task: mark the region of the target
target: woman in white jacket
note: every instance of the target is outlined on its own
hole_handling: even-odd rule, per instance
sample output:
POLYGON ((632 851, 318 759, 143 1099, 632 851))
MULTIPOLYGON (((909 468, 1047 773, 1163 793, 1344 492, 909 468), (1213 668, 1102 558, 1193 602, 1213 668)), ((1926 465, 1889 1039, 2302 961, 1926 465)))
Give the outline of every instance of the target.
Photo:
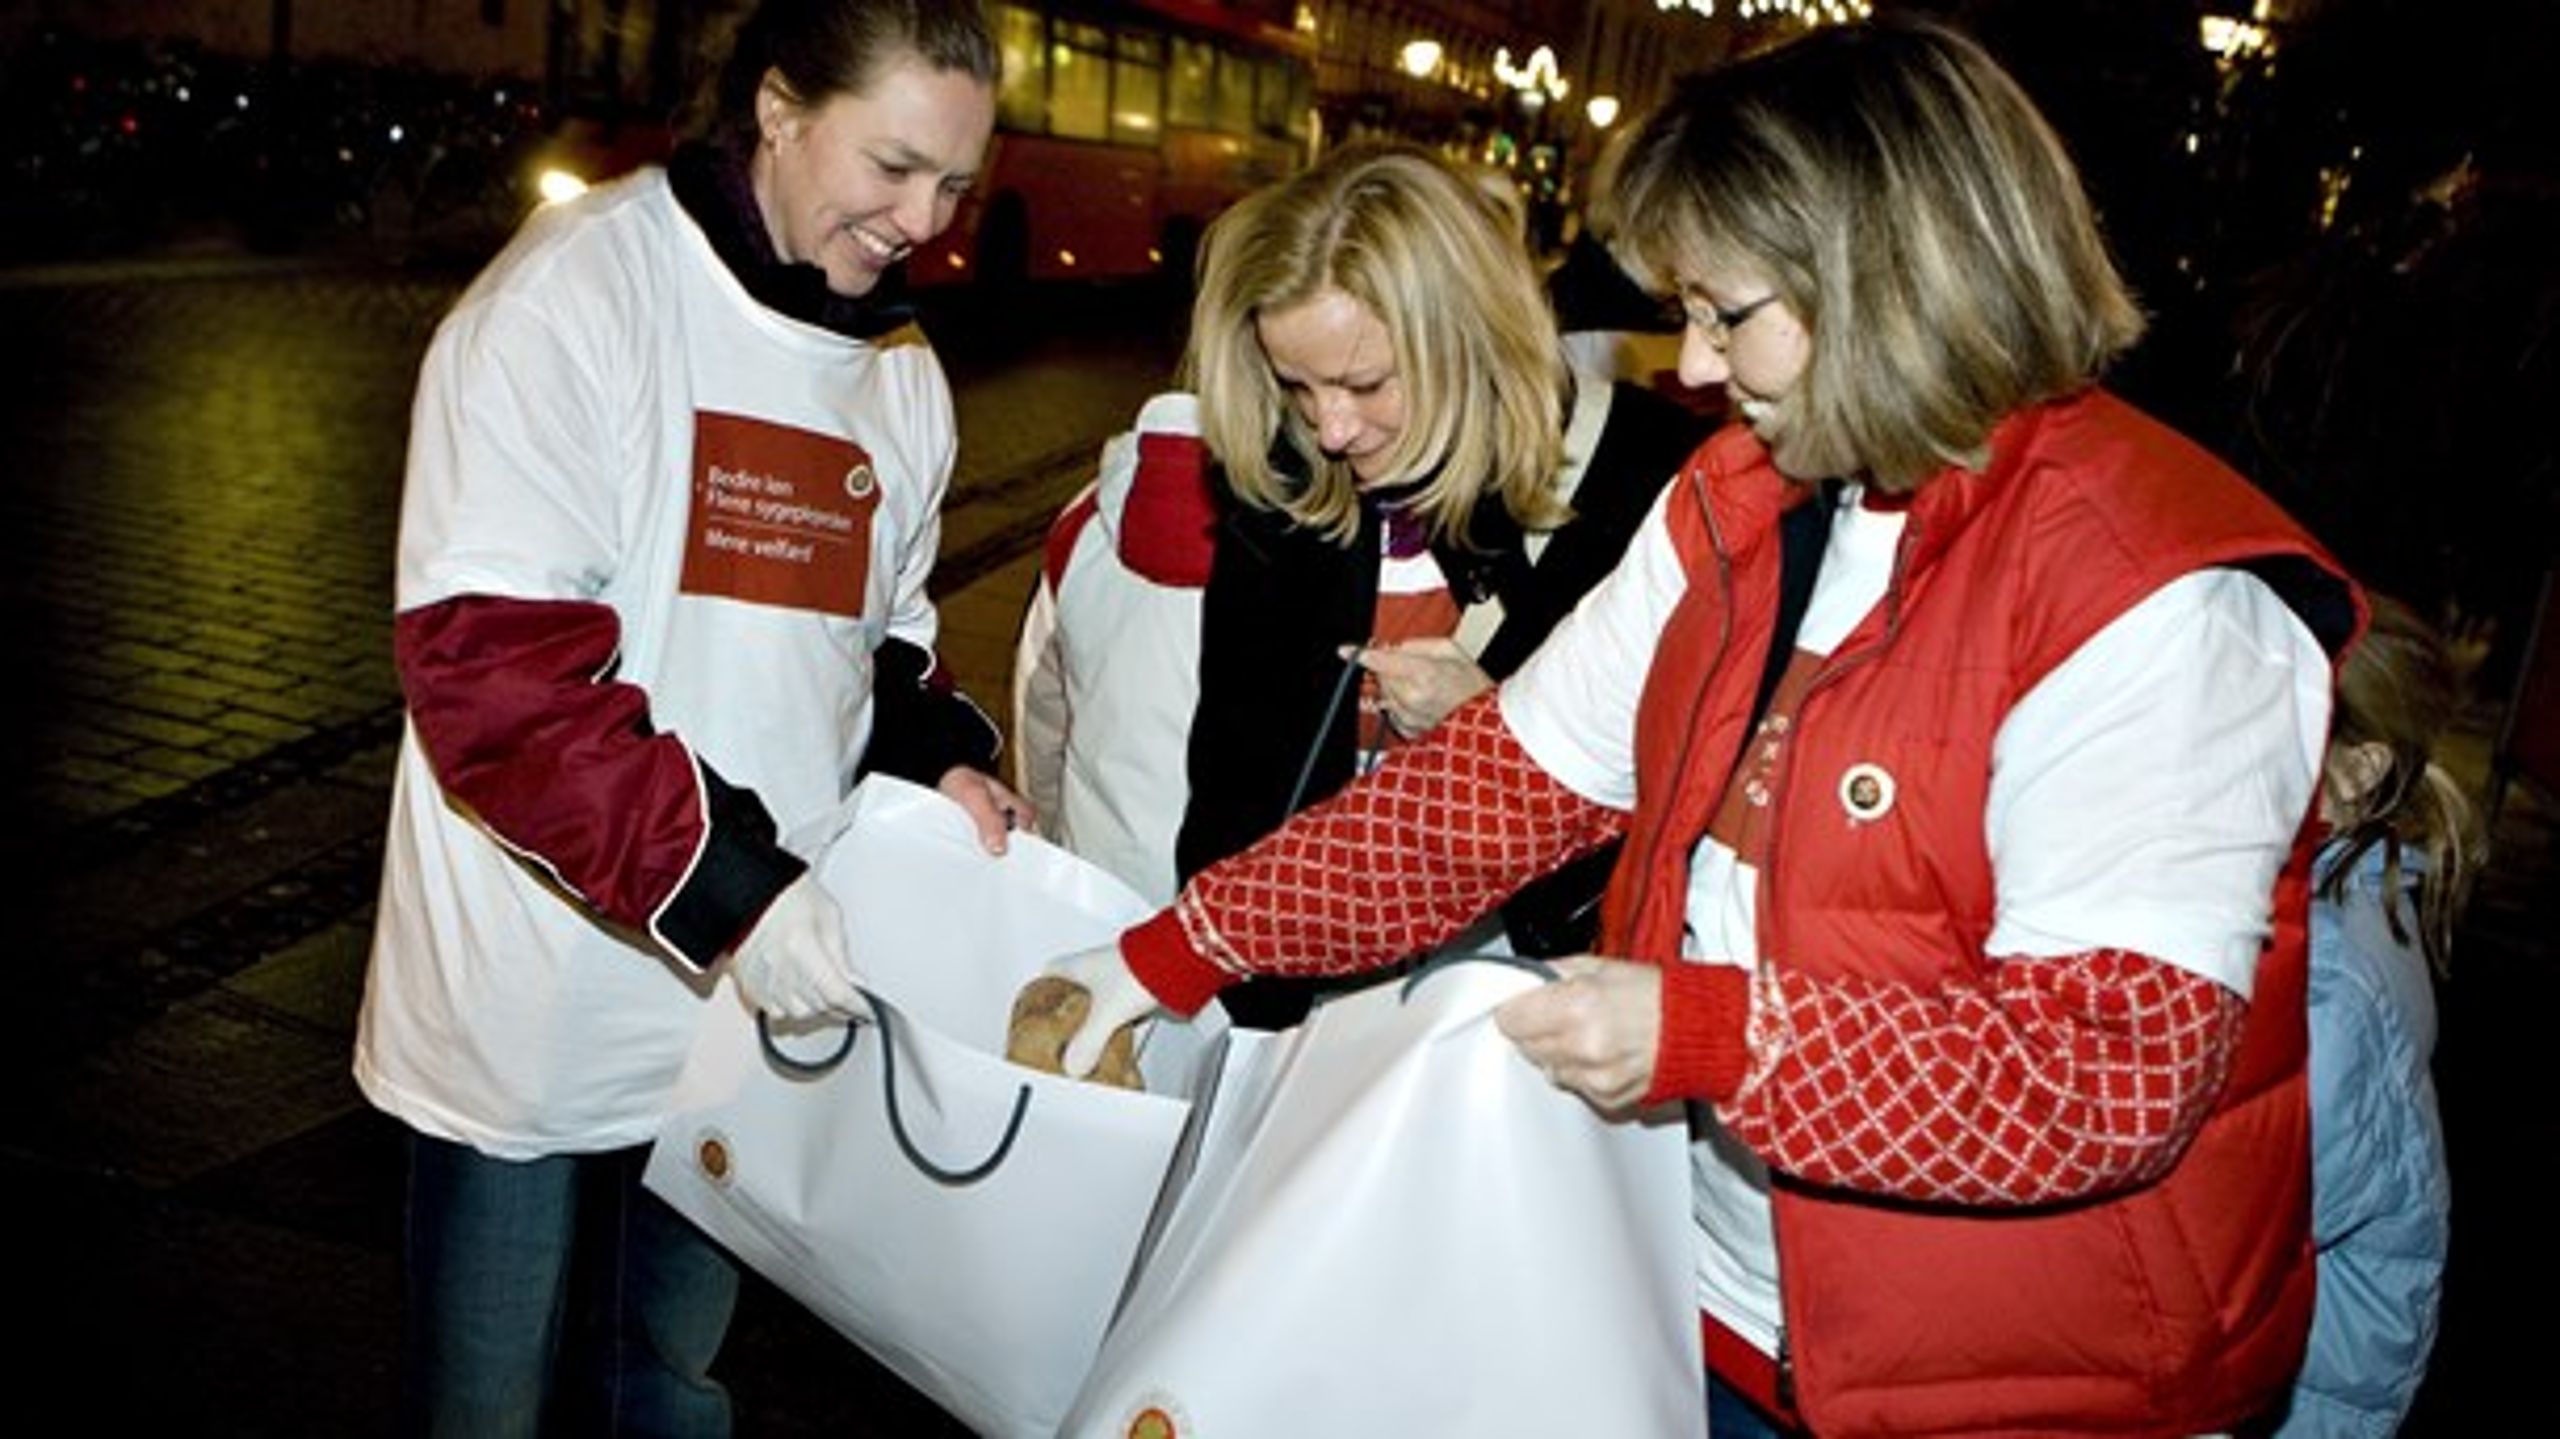
POLYGON ((441 324, 420 370, 398 548, 394 645, 410 725, 399 759, 354 1073, 367 1098, 408 1128, 406 1416, 422 1431, 480 1436, 531 1434, 573 1412, 612 1432, 727 1433, 728 1397, 710 1373, 738 1287, 728 1258, 640 1186, 641 1165, 719 972, 756 1008, 786 1019, 866 1012, 836 906, 779 838, 836 806, 865 768, 932 784, 970 810, 991 849, 1021 803, 991 776, 996 732, 941 676, 927 586, 956 445, 948 380, 896 297, 900 260, 946 226, 992 135, 998 54, 975 0, 764 0, 744 22, 722 77, 716 132, 655 167, 534 217, 441 324))
POLYGON ((1174 849, 1188 794, 1182 763, 1197 694, 1202 589, 1208 579, 1216 519, 1195 397, 1168 391, 1143 405, 1134 429, 1112 437, 1103 450, 1097 479, 1064 508, 1049 530, 1041 574, 1019 635, 1012 693, 1017 786, 1042 817, 1041 835, 1112 872, 1153 904, 1169 904, 1177 888, 1174 849))

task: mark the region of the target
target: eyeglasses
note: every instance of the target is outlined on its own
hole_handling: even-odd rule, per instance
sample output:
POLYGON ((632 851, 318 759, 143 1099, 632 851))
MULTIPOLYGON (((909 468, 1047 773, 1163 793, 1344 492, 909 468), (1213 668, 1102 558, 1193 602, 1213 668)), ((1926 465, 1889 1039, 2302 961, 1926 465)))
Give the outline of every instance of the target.
POLYGON ((1709 346, 1719 351, 1729 348, 1734 333, 1760 311, 1779 299, 1780 295, 1774 291, 1757 299, 1733 308, 1718 307, 1701 299, 1683 299, 1683 309, 1686 320, 1709 346))

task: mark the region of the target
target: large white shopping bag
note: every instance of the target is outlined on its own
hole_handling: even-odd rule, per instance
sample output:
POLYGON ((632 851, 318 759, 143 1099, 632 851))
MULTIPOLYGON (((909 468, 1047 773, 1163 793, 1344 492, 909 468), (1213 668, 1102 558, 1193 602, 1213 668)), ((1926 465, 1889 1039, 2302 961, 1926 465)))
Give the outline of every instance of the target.
POLYGON ((758 1023, 722 981, 645 1172, 645 1183, 746 1263, 982 1434, 1054 1435, 1107 1328, 1191 1110, 1187 1087, 1217 1048, 1186 1026, 1156 1024, 1140 1054, 1151 1092, 1112 1089, 1029 1071, 1001 1058, 1012 996, 1048 959, 1109 940, 1150 908, 1112 876, 1030 836, 1015 836, 1005 857, 986 856, 957 805, 916 785, 870 778, 830 826, 840 830, 813 865, 845 912, 850 951, 884 1017, 880 1025, 761 1039, 758 1023))
POLYGON ((1492 1024, 1491 1008, 1541 980, 1512 966, 1474 959, 1425 970, 1409 987, 1377 987, 1325 1003, 1298 1031, 1234 1038, 1189 1177, 1062 1433, 1155 1439, 1292 1439, 1303 1435, 1696 1436, 1704 1430, 1685 1127, 1675 1109, 1614 1123, 1547 1083, 1492 1024))

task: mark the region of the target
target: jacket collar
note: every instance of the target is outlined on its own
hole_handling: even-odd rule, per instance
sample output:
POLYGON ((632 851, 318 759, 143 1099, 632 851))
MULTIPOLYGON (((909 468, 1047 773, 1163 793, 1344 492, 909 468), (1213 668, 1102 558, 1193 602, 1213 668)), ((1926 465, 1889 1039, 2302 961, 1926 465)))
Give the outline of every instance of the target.
POLYGON ((676 150, 668 165, 669 182, 679 204, 703 231, 724 264, 757 301, 787 317, 860 340, 874 340, 912 322, 916 313, 907 291, 903 264, 888 271, 870 293, 860 297, 840 296, 829 289, 819 266, 780 260, 754 196, 745 158, 731 149, 693 141, 676 150))
POLYGON ((1818 487, 1789 479, 1775 468, 1765 446, 1746 424, 1736 421, 1719 428, 1691 458, 1685 479, 1698 487, 1715 547, 1729 558, 1742 558, 1755 552, 1764 543, 1774 543, 1781 514, 1816 497, 1818 487))
POLYGON ((2077 404, 2090 390, 2076 395, 2023 408, 2003 418, 1994 428, 1986 444, 1987 462, 1979 469, 1950 465, 1924 479, 1913 493, 1910 504, 1912 546, 1907 562, 1912 572, 1926 570, 1965 529, 1970 520, 2006 488, 2025 467, 2026 457, 2038 449, 2037 440, 2057 407, 2077 404))
MULTIPOLYGON (((1979 470, 1953 464, 1924 478, 1910 498, 1907 567, 1915 573, 1926 568, 1963 532, 1969 522, 2021 472, 2042 430, 2058 408, 2080 404, 2096 391, 2088 391, 2014 412, 1995 426, 1987 443, 1987 460, 1979 470)), ((1779 514, 1815 497, 1819 487, 1791 480, 1777 471, 1760 439, 1741 423, 1721 428, 1692 463, 1713 497, 1724 542, 1741 549, 1755 536, 1772 533, 1779 514)))

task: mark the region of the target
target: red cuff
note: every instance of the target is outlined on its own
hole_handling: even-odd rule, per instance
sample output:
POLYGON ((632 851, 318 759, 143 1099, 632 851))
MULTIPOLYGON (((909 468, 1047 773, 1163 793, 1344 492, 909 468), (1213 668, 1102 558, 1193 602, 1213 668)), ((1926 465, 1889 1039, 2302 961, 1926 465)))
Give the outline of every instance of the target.
POLYGON ((1750 999, 1750 972, 1730 965, 1675 962, 1663 964, 1661 1030, 1652 1085, 1643 1102, 1649 1104, 1668 1099, 1726 1100, 1738 1089, 1749 1065, 1747 1027, 1750 999))
POLYGON ((1195 1013, 1235 978, 1204 959, 1192 945, 1174 908, 1169 908, 1121 935, 1120 950, 1132 973, 1165 1008, 1186 1016, 1195 1013))

